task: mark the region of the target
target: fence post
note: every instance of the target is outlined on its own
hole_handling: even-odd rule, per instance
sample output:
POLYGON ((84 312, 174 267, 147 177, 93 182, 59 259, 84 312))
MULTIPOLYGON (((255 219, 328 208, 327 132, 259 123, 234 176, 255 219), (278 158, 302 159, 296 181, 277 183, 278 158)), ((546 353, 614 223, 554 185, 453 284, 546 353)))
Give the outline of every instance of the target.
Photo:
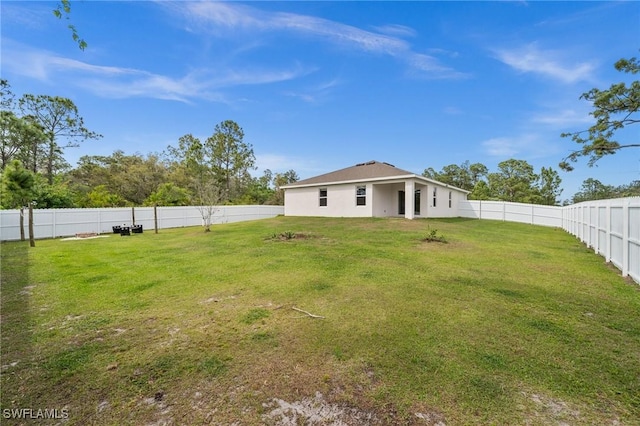
POLYGON ((595 250, 597 254, 599 253, 601 248, 600 235, 599 229, 600 223, 600 206, 596 204, 595 225, 595 250))
POLYGON ((56 227, 57 219, 56 210, 53 210, 52 219, 52 238, 56 238, 56 227))
POLYGON ((630 203, 630 199, 626 198, 622 202, 623 214, 623 226, 622 239, 623 243, 622 276, 624 277, 628 276, 629 266, 629 227, 630 203))
POLYGON ((158 223, 157 210, 157 206, 158 205, 154 204, 154 222, 155 234, 159 233, 158 232, 158 223))
POLYGON ((531 206, 531 223, 532 225, 535 224, 534 207, 533 203, 531 206))
POLYGON ((605 259, 607 263, 611 262, 611 253, 612 249, 611 238, 611 200, 606 200, 606 230, 607 248, 605 256, 605 259))

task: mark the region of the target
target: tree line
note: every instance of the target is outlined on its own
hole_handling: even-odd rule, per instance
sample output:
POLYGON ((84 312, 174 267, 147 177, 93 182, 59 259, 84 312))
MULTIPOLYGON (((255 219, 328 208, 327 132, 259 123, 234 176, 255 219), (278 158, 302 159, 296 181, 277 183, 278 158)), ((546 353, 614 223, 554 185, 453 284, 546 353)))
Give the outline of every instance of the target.
POLYGON ((100 139, 101 135, 86 128, 77 108, 70 99, 54 96, 25 94, 17 100, 7 80, 0 80, 0 168, 2 172, 2 187, 1 208, 19 208, 29 204, 37 208, 110 207, 150 205, 166 206, 220 204, 283 204, 284 198, 280 187, 300 179, 294 169, 278 174, 266 169, 260 177, 253 177, 249 172, 255 169, 255 156, 252 145, 245 142, 242 127, 229 119, 219 123, 210 137, 202 142, 190 134, 182 136, 175 146, 168 146, 162 153, 127 154, 119 150, 108 156, 88 155, 80 158, 75 169, 70 166, 64 156, 65 150, 89 139, 100 139))

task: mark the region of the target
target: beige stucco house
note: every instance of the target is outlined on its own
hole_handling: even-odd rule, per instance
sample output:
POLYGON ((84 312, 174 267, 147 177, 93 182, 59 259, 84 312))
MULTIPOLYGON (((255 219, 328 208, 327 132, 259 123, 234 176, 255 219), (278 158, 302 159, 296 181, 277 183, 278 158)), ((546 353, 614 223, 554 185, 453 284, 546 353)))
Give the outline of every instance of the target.
POLYGON ((284 211, 286 216, 364 217, 403 217, 409 219, 425 217, 458 217, 458 202, 466 200, 469 192, 398 168, 390 164, 376 161, 371 161, 307 179, 283 186, 285 199, 284 211))

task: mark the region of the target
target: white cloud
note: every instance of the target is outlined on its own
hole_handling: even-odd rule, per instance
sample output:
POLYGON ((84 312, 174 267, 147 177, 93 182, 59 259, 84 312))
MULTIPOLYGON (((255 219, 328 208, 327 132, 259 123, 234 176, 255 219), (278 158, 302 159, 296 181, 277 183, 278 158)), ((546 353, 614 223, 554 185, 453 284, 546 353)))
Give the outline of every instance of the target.
POLYGON ((389 24, 387 25, 374 27, 375 30, 381 33, 393 36, 415 37, 417 34, 415 30, 407 26, 396 24, 389 24))
POLYGON ((289 31, 320 39, 345 48, 355 49, 371 53, 390 56, 403 61, 417 71, 430 73, 439 78, 460 78, 463 74, 440 63, 438 59, 427 54, 413 51, 411 45, 397 36, 415 35, 412 29, 398 25, 389 25, 377 28, 379 32, 373 32, 337 22, 312 16, 280 12, 267 12, 251 7, 223 2, 204 2, 164 3, 158 3, 171 9, 173 15, 182 14, 190 30, 196 27, 209 33, 221 36, 226 34, 235 38, 239 31, 289 31))
POLYGON ((532 122, 547 125, 556 128, 563 128, 575 125, 593 123, 593 118, 587 113, 578 111, 571 109, 565 109, 567 110, 556 111, 544 114, 537 114, 532 117, 532 122))
POLYGON ((488 155, 499 157, 511 157, 518 153, 517 143, 514 139, 503 137, 498 138, 494 138, 481 142, 486 151, 488 155))
POLYGON ((304 102, 311 103, 317 103, 321 102, 326 99, 330 95, 334 88, 340 85, 341 81, 338 79, 335 79, 328 81, 309 88, 305 90, 304 89, 296 91, 288 91, 284 93, 285 95, 303 100, 304 102))
POLYGON ((21 2, 6 2, 0 2, 0 9, 2 17, 2 25, 18 25, 29 29, 38 30, 49 24, 54 19, 52 12, 54 7, 49 7, 42 3, 30 2, 21 2))
POLYGON ((516 157, 520 159, 530 159, 547 157, 558 151, 558 147, 554 145, 554 139, 546 138, 541 134, 537 133, 524 133, 517 136, 511 137, 498 137, 489 139, 482 142, 482 145, 487 155, 503 159, 516 157))
POLYGON ((200 98, 223 102, 224 98, 219 91, 226 88, 243 85, 253 85, 274 83, 294 79, 309 72, 297 64, 288 69, 275 70, 265 69, 197 69, 178 77, 168 76, 131 68, 96 65, 59 56, 47 51, 38 50, 3 39, 2 67, 40 81, 53 82, 63 82, 75 85, 100 96, 116 98, 143 97, 187 102, 200 98))
POLYGON ((553 50, 541 50, 535 42, 530 44, 514 49, 495 49, 496 58, 511 67, 521 72, 539 74, 566 83, 574 83, 580 81, 593 81, 594 64, 587 62, 569 62, 570 53, 553 50))

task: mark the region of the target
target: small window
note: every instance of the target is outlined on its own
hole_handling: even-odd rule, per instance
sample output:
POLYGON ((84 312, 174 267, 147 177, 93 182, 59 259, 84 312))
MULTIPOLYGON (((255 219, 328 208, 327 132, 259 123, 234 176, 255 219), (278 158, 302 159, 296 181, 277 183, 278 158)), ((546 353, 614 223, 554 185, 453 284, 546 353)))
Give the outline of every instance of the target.
POLYGON ((433 190, 433 207, 436 207, 437 201, 437 187, 434 187, 433 190))
POLYGON ((420 215, 421 191, 422 190, 419 189, 415 190, 414 201, 414 214, 416 215, 420 215))
POLYGON ((327 188, 320 188, 319 191, 319 206, 324 207, 328 206, 327 205, 327 188))
POLYGON ((365 206, 366 204, 366 186, 357 186, 356 189, 356 205, 359 206, 365 206))
POLYGON ((452 191, 449 191, 449 208, 452 208, 452 191))

